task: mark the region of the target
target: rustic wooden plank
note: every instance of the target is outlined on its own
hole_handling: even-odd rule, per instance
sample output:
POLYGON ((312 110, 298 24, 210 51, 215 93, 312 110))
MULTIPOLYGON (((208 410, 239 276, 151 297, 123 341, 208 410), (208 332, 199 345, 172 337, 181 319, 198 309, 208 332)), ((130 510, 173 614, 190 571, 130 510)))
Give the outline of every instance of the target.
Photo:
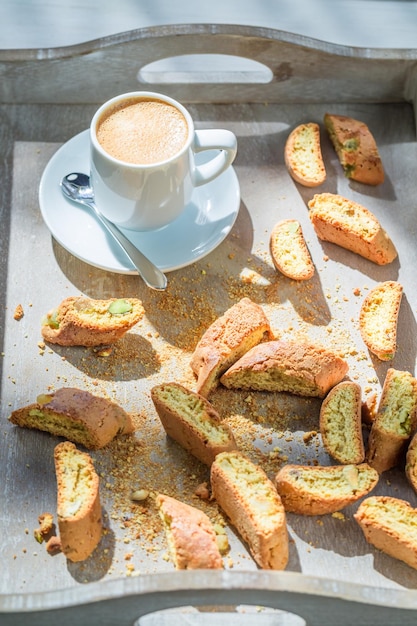
POLYGON ((416 63, 416 50, 363 49, 331 44, 300 36, 270 29, 228 25, 196 24, 147 28, 102 38, 88 43, 61 48, 38 50, 0 50, 0 102, 60 102, 64 103, 101 102, 116 94, 139 89, 158 90, 158 84, 141 84, 138 80, 138 72, 149 63, 182 54, 216 53, 248 58, 263 64, 273 72, 271 83, 261 86, 247 82, 226 85, 219 83, 165 84, 164 90, 167 94, 187 102, 322 102, 329 99, 343 102, 400 101, 408 98, 407 85, 416 63))
MULTIPOLYGON (((357 586, 334 582, 328 585, 314 579, 296 574, 287 575, 279 572, 259 572, 256 576, 242 572, 236 574, 200 571, 197 577, 195 572, 177 572, 175 577, 169 575, 144 577, 114 581, 110 584, 81 587, 76 595, 70 592, 58 592, 38 597, 28 596, 23 604, 20 598, 11 596, 3 601, 2 625, 7 626, 52 626, 58 622, 64 626, 75 624, 111 626, 116 623, 122 626, 129 626, 140 617, 168 608, 186 606, 214 606, 248 604, 279 609, 303 619, 308 626, 333 626, 337 615, 338 624, 345 626, 358 622, 362 626, 387 625, 412 626, 415 622, 415 593, 408 591, 395 593, 388 591, 384 593, 367 586, 357 586)), ((256 626, 256 615, 252 615, 252 623, 256 626)), ((189 614, 183 613, 183 624, 189 614)), ((199 623, 194 614, 194 624, 199 623)))

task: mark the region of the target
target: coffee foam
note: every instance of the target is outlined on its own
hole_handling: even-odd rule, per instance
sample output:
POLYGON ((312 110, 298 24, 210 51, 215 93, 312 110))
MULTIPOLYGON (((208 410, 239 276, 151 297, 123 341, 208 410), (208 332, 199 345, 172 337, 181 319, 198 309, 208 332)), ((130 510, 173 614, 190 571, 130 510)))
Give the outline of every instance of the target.
POLYGON ((113 157, 121 161, 134 164, 151 164, 167 160, 179 152, 186 142, 188 135, 188 124, 183 114, 176 108, 170 104, 157 100, 138 100, 120 104, 109 112, 98 122, 97 131, 98 141, 106 152, 113 157))

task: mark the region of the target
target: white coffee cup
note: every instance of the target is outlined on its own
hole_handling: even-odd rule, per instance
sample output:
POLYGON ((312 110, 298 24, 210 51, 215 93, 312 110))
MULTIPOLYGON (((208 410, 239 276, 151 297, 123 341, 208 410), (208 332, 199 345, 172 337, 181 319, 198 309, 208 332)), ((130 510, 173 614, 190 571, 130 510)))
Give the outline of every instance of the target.
POLYGON ((123 94, 109 100, 98 109, 92 120, 90 128, 91 166, 90 176, 97 206, 107 219, 124 228, 136 230, 154 230, 165 226, 177 218, 189 203, 194 188, 209 182, 226 170, 233 162, 237 149, 237 139, 231 131, 223 129, 211 129, 195 130, 193 120, 185 107, 173 99, 162 94, 142 91, 123 94), (203 164, 195 164, 195 153, 215 150, 213 154, 207 153, 203 164))

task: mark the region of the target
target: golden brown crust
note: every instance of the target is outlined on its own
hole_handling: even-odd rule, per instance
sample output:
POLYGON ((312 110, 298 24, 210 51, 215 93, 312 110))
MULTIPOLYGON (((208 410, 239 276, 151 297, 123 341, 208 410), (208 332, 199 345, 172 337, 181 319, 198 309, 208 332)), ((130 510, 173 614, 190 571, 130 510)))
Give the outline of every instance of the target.
POLYGON ((360 204, 347 199, 337 194, 325 193, 315 195, 308 205, 310 209, 309 216, 318 237, 323 240, 336 244, 357 254, 379 265, 390 264, 397 256, 397 252, 390 238, 377 219, 370 211, 360 204))
POLYGON ((236 445, 232 432, 226 424, 222 424, 220 416, 207 399, 177 383, 171 382, 156 386, 151 389, 151 397, 162 424, 167 434, 202 462, 210 466, 217 454, 224 451, 236 449, 236 445))
POLYGON ((198 343, 192 356, 190 365, 197 378, 197 392, 206 397, 217 385, 221 374, 253 346, 267 339, 273 338, 269 322, 262 307, 245 297, 230 308, 207 329, 198 343))
POLYGON ((329 390, 343 379, 349 369, 346 361, 331 351, 317 345, 292 341, 276 340, 263 343, 253 348, 222 375, 221 383, 229 388, 238 389, 287 392, 303 396, 318 397, 324 397, 329 390))
POLYGON ((176 568, 180 570, 189 569, 222 569, 223 565, 217 542, 216 534, 209 518, 203 511, 163 494, 158 494, 156 501, 166 534, 172 558, 176 568))
POLYGON ((75 562, 87 559, 99 543, 102 533, 102 520, 99 490, 99 479, 96 473, 90 456, 86 453, 79 451, 72 442, 62 442, 55 447, 54 455, 57 483, 57 511, 59 532, 62 551, 69 560, 75 562))
POLYGON ((415 492, 417 493, 417 432, 412 438, 408 446, 406 455, 405 472, 408 480, 415 492))
POLYGON ((305 515, 323 515, 338 511, 355 502, 370 492, 377 484, 379 477, 378 473, 367 464, 328 466, 307 466, 288 464, 278 472, 275 479, 276 487, 286 511, 293 513, 305 515))
POLYGON ((297 220, 291 219, 286 219, 276 224, 271 232, 269 246, 271 255, 275 268, 288 277, 294 280, 309 280, 314 274, 314 266, 302 232, 301 224, 297 220))
POLYGON ((320 133, 320 128, 317 123, 309 122, 298 126, 292 130, 286 142, 284 152, 284 158, 286 166, 292 178, 297 182, 307 187, 315 187, 323 183, 326 178, 326 172, 321 152, 320 133))
POLYGON ((345 465, 363 463, 365 456, 365 452, 362 431, 362 412, 361 389, 360 385, 352 381, 343 381, 331 389, 323 401, 320 410, 319 424, 324 447, 334 460, 345 465))
POLYGON ((116 435, 132 433, 134 429, 130 415, 124 409, 108 399, 93 395, 89 392, 75 388, 62 388, 51 393, 39 395, 36 403, 13 411, 9 418, 12 423, 21 427, 31 428, 48 432, 53 435, 64 437, 89 449, 99 449, 109 443, 116 435))
POLYGON ((399 313, 403 290, 402 285, 395 281, 385 281, 375 286, 368 294, 364 300, 361 307, 359 317, 359 326, 361 335, 364 342, 370 351, 381 360, 388 361, 394 358, 397 348, 397 328, 399 313))
POLYGON ((411 567, 417 570, 417 543, 415 539, 415 530, 417 511, 407 501, 387 496, 372 496, 363 500, 354 517, 363 531, 366 541, 385 553, 396 559, 403 561, 411 567))
POLYGON ((95 300, 83 296, 78 297, 69 297, 62 301, 56 309, 48 313, 42 322, 41 332, 44 339, 48 342, 65 346, 80 346, 91 347, 114 343, 118 340, 129 330, 143 318, 144 310, 141 302, 134 298, 95 300))
POLYGON ((238 452, 227 452, 218 455, 211 467, 211 483, 213 495, 218 503, 249 547, 251 553, 258 566, 265 569, 283 570, 288 562, 288 535, 284 508, 273 484, 262 469, 238 452))
POLYGON ((361 417, 363 424, 367 426, 371 426, 375 418, 377 407, 377 393, 373 392, 365 398, 362 404, 361 413, 361 417))
POLYGON ((388 470, 398 465, 414 431, 417 425, 417 380, 408 372, 390 368, 387 372, 379 404, 371 429, 368 442, 367 462, 380 473, 388 470))
POLYGON ((384 169, 375 139, 368 127, 364 122, 345 116, 326 113, 324 117, 324 123, 347 178, 370 185, 378 185, 384 182, 384 169))

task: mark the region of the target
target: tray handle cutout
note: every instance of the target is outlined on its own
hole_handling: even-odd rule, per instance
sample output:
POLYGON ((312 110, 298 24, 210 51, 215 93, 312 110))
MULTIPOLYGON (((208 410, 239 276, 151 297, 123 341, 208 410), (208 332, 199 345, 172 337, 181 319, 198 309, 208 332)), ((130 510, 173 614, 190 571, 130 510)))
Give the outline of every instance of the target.
POLYGON ((235 613, 231 610, 227 612, 221 610, 217 611, 215 607, 206 607, 204 611, 200 611, 194 607, 181 607, 174 609, 169 609, 148 614, 141 617, 134 624, 134 626, 244 626, 306 626, 306 621, 300 616, 290 612, 262 607, 246 606, 238 607, 226 607, 231 609, 236 608, 235 613))
POLYGON ((273 72, 264 64, 249 58, 226 54, 210 54, 187 54, 164 58, 147 64, 138 71, 137 76, 138 82, 143 85, 152 84, 185 84, 189 83, 236 84, 267 84, 273 81, 273 72))

